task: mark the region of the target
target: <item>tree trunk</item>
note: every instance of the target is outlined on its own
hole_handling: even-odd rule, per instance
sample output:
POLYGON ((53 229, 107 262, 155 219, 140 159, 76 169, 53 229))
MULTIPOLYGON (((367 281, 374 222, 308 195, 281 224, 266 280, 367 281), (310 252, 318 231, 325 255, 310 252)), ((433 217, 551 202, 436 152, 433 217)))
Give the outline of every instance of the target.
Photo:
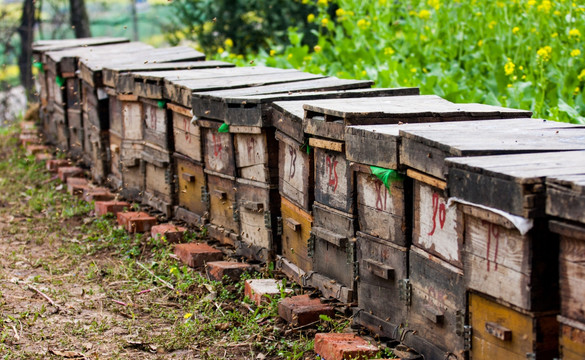
POLYGON ((84 0, 70 0, 70 10, 71 24, 74 30, 76 38, 80 38, 91 37, 90 25, 86 9, 84 0))
POLYGON ((18 32, 21 40, 21 52, 19 58, 20 79, 21 83, 25 90, 28 100, 32 100, 34 91, 33 87, 34 85, 32 73, 32 46, 34 34, 35 12, 34 0, 24 0, 23 4, 21 22, 18 32))

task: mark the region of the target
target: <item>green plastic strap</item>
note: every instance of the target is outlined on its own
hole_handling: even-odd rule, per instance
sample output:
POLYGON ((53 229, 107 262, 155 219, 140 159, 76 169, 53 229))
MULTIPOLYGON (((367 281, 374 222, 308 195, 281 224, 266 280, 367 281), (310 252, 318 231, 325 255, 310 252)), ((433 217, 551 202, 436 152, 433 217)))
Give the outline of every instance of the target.
POLYGON ((396 170, 392 170, 374 166, 370 166, 370 169, 373 175, 377 177, 381 181, 385 184, 386 188, 390 191, 390 186, 392 182, 402 180, 403 176, 399 174, 396 170))
POLYGON ((33 67, 38 69, 41 73, 44 73, 44 68, 42 63, 40 62, 33 62, 33 67))
POLYGON ((59 87, 64 86, 65 82, 64 78, 60 76, 57 76, 56 78, 56 82, 59 87))
POLYGON ((163 109, 165 107, 166 103, 166 101, 164 100, 159 100, 157 103, 159 109, 163 109))
POLYGON ((229 125, 225 123, 224 123, 219 127, 218 132, 221 133, 228 133, 229 131, 229 125))

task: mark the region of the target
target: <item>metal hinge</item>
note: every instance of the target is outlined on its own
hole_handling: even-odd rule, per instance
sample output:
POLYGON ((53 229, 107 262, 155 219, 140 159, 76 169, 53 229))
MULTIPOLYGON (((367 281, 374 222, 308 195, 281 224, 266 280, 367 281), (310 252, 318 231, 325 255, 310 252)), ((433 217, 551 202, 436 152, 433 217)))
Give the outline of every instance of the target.
POLYGON ((171 184, 171 175, 170 170, 171 169, 167 168, 164 173, 165 183, 167 184, 171 184))
POLYGON ((347 257, 346 262, 347 264, 351 264, 355 263, 355 241, 348 241, 346 244, 346 255, 347 257))
POLYGON ((232 202, 232 211, 233 209, 232 217, 234 222, 238 223, 240 222, 240 218, 239 211, 237 206, 237 202, 232 202))
POLYGON ((312 232, 308 240, 307 245, 308 256, 309 258, 313 258, 315 251, 315 245, 316 239, 314 234, 312 232))
POLYGON ((277 217, 277 236, 282 236, 283 232, 283 221, 282 217, 277 217))
POLYGON ((468 325, 464 325, 463 327, 464 347, 464 351, 469 351, 471 350, 472 338, 472 326, 468 325))
POLYGON ((534 353, 527 353, 526 356, 527 360, 536 360, 536 354, 534 353))
POLYGON ((465 313, 462 311, 457 310, 459 311, 456 311, 456 322, 455 327, 456 331, 455 331, 458 336, 463 336, 464 334, 465 320, 465 313))
POLYGON ((210 197, 208 192, 207 191, 205 186, 201 186, 201 200, 206 206, 208 209, 209 205, 210 197))
POLYGON ((412 288, 411 283, 409 279, 400 279, 399 282, 400 296, 400 300, 404 302, 407 306, 411 304, 411 294, 412 288))
POLYGON ((271 229, 272 227, 272 223, 271 212, 269 211, 265 211, 264 214, 264 219, 265 227, 271 229))

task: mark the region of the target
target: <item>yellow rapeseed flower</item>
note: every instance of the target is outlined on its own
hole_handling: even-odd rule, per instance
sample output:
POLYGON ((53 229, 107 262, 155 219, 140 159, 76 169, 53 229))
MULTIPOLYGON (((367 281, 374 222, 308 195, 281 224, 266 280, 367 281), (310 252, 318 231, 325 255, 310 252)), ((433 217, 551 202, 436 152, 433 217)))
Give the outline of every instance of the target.
POLYGON ((184 319, 190 319, 188 318, 192 317, 193 314, 191 313, 188 313, 184 314, 184 319))
POLYGON ((340 8, 336 10, 336 16, 340 17, 344 15, 345 13, 345 11, 341 8, 340 8))
POLYGON ((320 52, 322 50, 321 46, 317 45, 315 45, 313 49, 316 53, 320 52))
POLYGON ((509 76, 513 74, 515 69, 515 65, 509 58, 508 61, 505 65, 504 68, 506 77, 507 76, 509 76))
POLYGON ((360 29, 364 30, 368 28, 370 24, 367 20, 363 19, 359 19, 361 20, 358 20, 357 25, 360 29))
POLYGON ((512 31, 513 34, 517 34, 520 30, 521 29, 517 26, 513 28, 512 31))
POLYGON ((416 68, 412 68, 409 70, 413 73, 416 73, 417 71, 417 69, 416 68))
POLYGON ((488 25, 489 29, 493 29, 497 23, 494 19, 493 21, 491 21, 488 25))
POLYGON ((537 51, 537 58, 543 62, 547 62, 550 60, 552 52, 552 48, 549 46, 544 46, 537 51))
POLYGON ((293 58, 293 54, 291 53, 289 53, 287 57, 288 60, 289 58, 289 60, 293 58))
POLYGON ((367 74, 368 73, 364 70, 362 70, 361 74, 362 76, 366 76, 367 74))
POLYGON ((220 54, 226 51, 221 47, 220 47, 217 49, 217 53, 221 53, 220 54))
POLYGON ((270 56, 274 56, 276 54, 276 50, 272 49, 270 51, 270 56))
POLYGON ((329 19, 327 18, 323 18, 321 21, 321 25, 325 27, 328 25, 329 19))
POLYGON ((478 47, 482 47, 484 42, 482 42, 484 41, 480 39, 477 44, 478 47))
POLYGON ((511 84, 507 84, 507 87, 510 88, 514 85, 511 84))
POLYGON ((308 4, 310 0, 302 0, 302 4, 308 4))
POLYGON ((557 10, 556 10, 552 13, 556 16, 560 16, 561 14, 561 12, 557 10))
POLYGON ((438 10, 439 9, 441 5, 440 0, 427 0, 427 4, 432 7, 436 10, 438 10))
POLYGON ((529 0, 527 3, 528 6, 531 7, 535 5, 536 4, 536 0, 529 0))
POLYGON ((577 86, 574 90, 573 95, 578 95, 580 92, 580 88, 578 87, 577 86))
POLYGON ((581 34, 579 30, 574 28, 569 31, 569 37, 571 38, 578 39, 580 38, 581 34))
POLYGON ((522 70, 524 69, 523 66, 519 66, 519 70, 523 71, 522 70))
POLYGON ((311 13, 307 15, 307 20, 310 24, 311 23, 315 20, 315 15, 311 13))
POLYGON ((554 38, 558 37, 558 33, 556 32, 550 35, 552 36, 550 37, 554 38))
POLYGON ((581 82, 585 80, 585 69, 583 69, 578 76, 578 80, 581 81, 581 82))
POLYGON ((425 20, 429 19, 431 15, 430 11, 423 9, 418 13, 418 17, 424 20, 425 20))
POLYGON ((391 48, 391 47, 388 47, 384 48, 384 55, 386 55, 390 56, 394 54, 395 53, 394 49, 391 48))
POLYGON ((571 57, 576 57, 580 55, 581 53, 582 52, 578 49, 575 49, 571 51, 570 54, 571 57))
POLYGON ((328 2, 328 0, 318 0, 317 4, 320 5, 327 6, 328 2))
POLYGON ((552 5, 551 1, 547 0, 543 0, 542 2, 537 8, 538 11, 541 12, 548 14, 550 11, 552 7, 552 5))
POLYGON ((234 44, 232 39, 231 38, 227 38, 224 42, 225 46, 229 48, 232 47, 233 47, 234 44))
POLYGON ((378 0, 378 3, 381 5, 386 5, 387 1, 388 0, 378 0))

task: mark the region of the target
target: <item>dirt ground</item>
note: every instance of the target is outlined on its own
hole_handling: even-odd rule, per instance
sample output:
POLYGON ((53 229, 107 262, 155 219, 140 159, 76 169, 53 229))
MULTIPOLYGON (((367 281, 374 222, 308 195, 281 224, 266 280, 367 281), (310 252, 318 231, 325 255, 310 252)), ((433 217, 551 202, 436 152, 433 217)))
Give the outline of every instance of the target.
MULTIPOLYGON (((162 239, 150 239, 145 236, 129 236, 116 226, 114 220, 93 217, 91 204, 83 203, 66 193, 62 184, 21 150, 17 150, 14 131, 3 129, 0 135, 0 359, 309 359, 313 358, 312 339, 317 331, 338 330, 347 325, 346 319, 327 319, 314 327, 305 329, 292 329, 276 316, 275 301, 259 308, 249 304, 244 297, 242 282, 228 285, 209 281, 205 276, 181 265, 174 257, 171 246, 162 239)), ((203 235, 193 231, 193 240, 203 235)), ((271 276, 269 268, 262 276, 271 276)))

